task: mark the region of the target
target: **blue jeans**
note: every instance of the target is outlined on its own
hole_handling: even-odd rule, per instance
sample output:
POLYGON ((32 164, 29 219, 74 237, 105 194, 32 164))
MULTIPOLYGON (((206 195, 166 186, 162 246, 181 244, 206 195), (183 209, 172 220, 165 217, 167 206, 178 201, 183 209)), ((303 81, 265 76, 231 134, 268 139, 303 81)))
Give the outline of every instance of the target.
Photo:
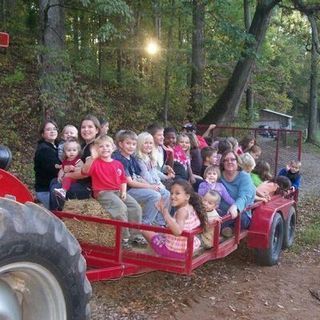
POLYGON ((44 206, 45 208, 49 209, 49 205, 50 193, 49 191, 45 191, 43 192, 36 192, 36 196, 39 202, 41 202, 44 206))
MULTIPOLYGON (((91 192, 90 183, 85 179, 84 179, 72 184, 66 195, 66 199, 87 199, 91 197, 91 192)), ((50 184, 50 210, 62 210, 64 205, 64 201, 61 199, 57 198, 54 192, 55 187, 56 188, 60 188, 62 187, 61 183, 56 180, 58 179, 53 179, 50 184)))
POLYGON ((152 224, 163 226, 166 224, 162 214, 155 206, 163 196, 165 203, 168 203, 170 195, 166 189, 162 189, 158 192, 151 189, 139 188, 130 188, 127 193, 132 196, 136 201, 142 205, 143 212, 142 213, 142 223, 151 225, 152 224))

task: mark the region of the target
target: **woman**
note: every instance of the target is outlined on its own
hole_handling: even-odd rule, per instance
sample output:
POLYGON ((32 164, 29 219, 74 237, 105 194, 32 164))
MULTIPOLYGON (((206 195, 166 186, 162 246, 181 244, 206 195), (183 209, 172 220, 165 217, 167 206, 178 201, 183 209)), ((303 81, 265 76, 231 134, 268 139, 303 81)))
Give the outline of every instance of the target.
POLYGON ((230 213, 233 219, 237 217, 239 213, 242 212, 241 220, 241 228, 246 229, 249 227, 251 219, 251 213, 252 212, 248 211, 241 212, 249 205, 254 202, 255 196, 256 191, 249 174, 245 172, 240 169, 238 161, 238 157, 234 151, 227 151, 222 155, 220 163, 221 176, 220 180, 226 188, 231 197, 235 200, 235 203, 230 206, 222 199, 220 204, 220 208, 223 214, 224 215, 230 213))
POLYGON ((37 198, 48 210, 49 206, 50 190, 49 188, 51 180, 57 177, 59 169, 60 161, 58 157, 58 146, 56 141, 58 134, 57 124, 51 120, 46 120, 40 129, 40 135, 41 137, 38 143, 34 158, 35 184, 35 189, 37 198))
MULTIPOLYGON (((82 119, 80 127, 80 135, 83 142, 81 146, 82 146, 82 153, 81 160, 85 163, 86 159, 91 155, 91 146, 96 138, 100 133, 100 122, 94 115, 88 115, 82 119)), ((87 178, 83 179, 80 172, 76 172, 72 173, 67 173, 65 176, 76 179, 80 179, 75 183, 71 187, 68 191, 66 197, 68 199, 88 199, 91 195, 91 179, 87 178)), ((55 178, 50 185, 50 210, 62 209, 64 202, 59 200, 61 199, 57 199, 55 195, 53 190, 56 188, 60 188, 62 186, 55 178)))

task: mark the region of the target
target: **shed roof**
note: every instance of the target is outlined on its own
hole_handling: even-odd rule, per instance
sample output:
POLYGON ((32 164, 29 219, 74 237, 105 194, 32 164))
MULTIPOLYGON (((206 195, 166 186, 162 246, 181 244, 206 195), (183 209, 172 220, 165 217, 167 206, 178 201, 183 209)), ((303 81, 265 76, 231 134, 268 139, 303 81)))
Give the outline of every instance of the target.
POLYGON ((294 117, 283 113, 278 112, 268 109, 262 109, 262 111, 263 111, 275 114, 281 116, 288 118, 290 118, 290 119, 294 117))

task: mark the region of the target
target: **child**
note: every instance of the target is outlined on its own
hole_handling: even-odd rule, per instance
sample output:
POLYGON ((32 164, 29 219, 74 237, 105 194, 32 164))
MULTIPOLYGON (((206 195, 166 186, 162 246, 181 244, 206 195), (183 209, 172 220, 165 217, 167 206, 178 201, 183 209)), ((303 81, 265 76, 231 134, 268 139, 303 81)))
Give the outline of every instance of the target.
POLYGON ((270 164, 267 162, 263 160, 259 160, 261 161, 258 161, 255 167, 250 174, 253 183, 257 188, 263 181, 270 180, 272 177, 270 170, 270 164))
POLYGON ((65 177, 65 174, 71 172, 80 171, 83 164, 80 155, 81 147, 77 140, 71 137, 63 143, 63 151, 64 159, 62 162, 61 168, 58 174, 58 182, 62 183, 62 188, 55 188, 54 191, 55 195, 59 197, 65 201, 66 196, 66 192, 70 189, 71 185, 77 181, 77 180, 69 177, 65 177))
POLYGON ((262 152, 261 147, 256 144, 254 145, 249 149, 248 153, 256 160, 258 160, 260 157, 262 152))
POLYGON ((60 161, 63 161, 64 157, 64 143, 70 139, 78 139, 78 131, 76 127, 68 124, 63 129, 61 135, 61 140, 58 146, 58 154, 60 161))
POLYGON ((248 153, 246 152, 239 156, 240 160, 239 165, 245 172, 250 173, 251 173, 254 168, 256 165, 254 158, 248 153))
POLYGON ((204 196, 202 199, 203 204, 205 209, 205 216, 204 220, 205 220, 203 233, 201 234, 201 238, 204 248, 208 249, 212 247, 213 246, 214 230, 214 226, 212 225, 214 221, 218 221, 221 222, 221 218, 216 209, 217 209, 220 203, 221 199, 219 193, 213 190, 209 190, 204 196))
POLYGON ((291 182, 287 177, 283 176, 277 176, 276 178, 269 181, 265 181, 263 182, 257 187, 256 192, 256 196, 255 200, 258 201, 262 201, 266 202, 270 200, 271 196, 276 195, 274 194, 286 195, 286 193, 290 190, 291 186, 291 182))
POLYGON ((239 146, 236 152, 237 152, 238 155, 240 155, 244 153, 249 151, 250 149, 255 143, 256 142, 254 136, 250 134, 249 134, 242 138, 243 139, 239 142, 239 146))
POLYGON ((190 156, 190 160, 192 172, 200 177, 201 177, 201 170, 203 162, 202 159, 201 154, 201 150, 199 146, 199 143, 195 134, 196 133, 191 132, 189 133, 187 133, 190 143, 190 147, 189 152, 188 150, 190 156))
POLYGON ((128 194, 132 196, 137 201, 143 204, 142 222, 146 224, 154 224, 160 226, 165 226, 165 221, 162 215, 154 205, 160 200, 161 196, 160 191, 161 187, 155 184, 151 184, 141 177, 141 170, 136 157, 134 155, 137 145, 137 136, 133 131, 127 130, 120 130, 116 135, 116 140, 118 149, 112 155, 113 159, 118 160, 123 164, 125 170, 125 174, 127 178, 128 190, 128 194))
POLYGON ((300 172, 301 162, 297 160, 291 160, 288 164, 286 168, 281 169, 278 175, 280 176, 284 176, 288 177, 291 182, 292 186, 292 190, 294 191, 299 189, 301 181, 301 176, 300 172))
POLYGON ((217 149, 212 147, 204 147, 201 151, 201 155, 203 162, 201 170, 201 176, 204 177, 204 172, 206 168, 212 165, 214 166, 214 165, 218 166, 219 164, 219 158, 217 155, 217 149))
MULTIPOLYGON (((164 205, 163 201, 158 202, 158 206, 169 228, 173 234, 167 234, 157 233, 150 231, 142 231, 142 233, 150 244, 152 248, 158 255, 170 258, 179 259, 185 259, 187 246, 187 238, 179 235, 184 231, 190 231, 198 227, 203 223, 204 217, 204 210, 201 202, 201 198, 194 192, 190 183, 184 180, 177 180, 171 187, 171 204, 176 210, 173 217, 170 216, 168 209, 164 205)), ((194 253, 200 246, 200 240, 198 237, 194 237, 193 247, 194 253)))
POLYGON ((221 175, 220 170, 218 167, 214 166, 209 166, 205 171, 204 175, 205 181, 201 182, 199 186, 198 194, 203 197, 210 190, 218 192, 221 197, 223 198, 226 203, 230 205, 234 204, 234 199, 230 196, 228 192, 222 183, 217 182, 221 175))
POLYGON ((103 135, 107 135, 109 130, 109 125, 110 125, 108 120, 104 119, 101 119, 100 123, 101 125, 100 134, 103 135))
MULTIPOLYGON (((125 174, 125 170, 121 162, 113 160, 111 156, 115 148, 112 137, 105 135, 99 137, 95 140, 91 150, 92 156, 88 158, 80 172, 85 176, 90 176, 92 180, 92 186, 94 198, 99 202, 106 212, 110 213, 113 219, 123 221, 129 221, 137 223, 141 222, 142 211, 140 206, 134 198, 127 194, 127 180, 125 174)), ((139 236, 136 230, 131 230, 131 235, 127 228, 123 228, 123 237, 122 242, 124 247, 129 247, 129 239, 133 242, 140 243, 141 235, 139 236)))
POLYGON ((164 128, 161 126, 157 124, 153 124, 148 126, 147 130, 152 136, 153 137, 156 150, 156 155, 157 165, 158 169, 164 173, 169 175, 174 176, 174 172, 172 168, 173 166, 173 149, 164 145, 164 128))
POLYGON ((159 191, 164 201, 166 206, 169 207, 170 195, 169 191, 165 189, 165 187, 161 181, 161 177, 163 180, 172 178, 172 175, 167 176, 163 173, 157 169, 156 151, 153 138, 151 134, 147 132, 143 132, 138 135, 136 156, 141 170, 140 175, 144 180, 152 185, 159 186, 159 191))

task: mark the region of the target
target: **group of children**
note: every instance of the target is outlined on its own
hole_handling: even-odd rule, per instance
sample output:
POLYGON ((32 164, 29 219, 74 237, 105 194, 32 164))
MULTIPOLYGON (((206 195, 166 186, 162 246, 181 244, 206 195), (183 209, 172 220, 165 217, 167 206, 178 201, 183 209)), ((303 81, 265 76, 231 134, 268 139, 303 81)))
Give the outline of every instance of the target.
POLYGON ((137 134, 129 130, 121 130, 115 134, 115 141, 105 133, 97 137, 91 147, 91 155, 83 162, 80 157, 80 145, 77 140, 77 128, 68 124, 62 131, 62 141, 59 146, 59 156, 62 162, 58 175, 63 187, 53 190, 58 197, 64 198, 75 177, 91 177, 93 196, 114 219, 171 228, 172 234, 159 234, 149 231, 123 229, 123 246, 129 247, 131 243, 145 244, 145 238, 159 255, 180 259, 184 257, 188 239, 179 235, 184 231, 188 231, 200 226, 204 227, 201 237, 194 237, 194 251, 202 244, 206 249, 213 246, 213 224, 221 221, 218 208, 222 197, 230 206, 235 202, 219 179, 220 175, 219 164, 222 153, 232 150, 239 155, 241 169, 249 173, 257 189, 256 200, 268 201, 273 194, 287 191, 292 187, 298 190, 301 178, 299 171, 301 165, 300 161, 291 161, 287 168, 282 169, 276 179, 271 179, 270 166, 262 160, 258 160, 261 154, 261 148, 257 146, 253 137, 249 136, 239 144, 235 138, 231 137, 218 142, 206 141, 201 136, 197 136, 193 126, 187 126, 178 136, 174 128, 164 128, 156 124, 148 127, 146 132, 137 134))

